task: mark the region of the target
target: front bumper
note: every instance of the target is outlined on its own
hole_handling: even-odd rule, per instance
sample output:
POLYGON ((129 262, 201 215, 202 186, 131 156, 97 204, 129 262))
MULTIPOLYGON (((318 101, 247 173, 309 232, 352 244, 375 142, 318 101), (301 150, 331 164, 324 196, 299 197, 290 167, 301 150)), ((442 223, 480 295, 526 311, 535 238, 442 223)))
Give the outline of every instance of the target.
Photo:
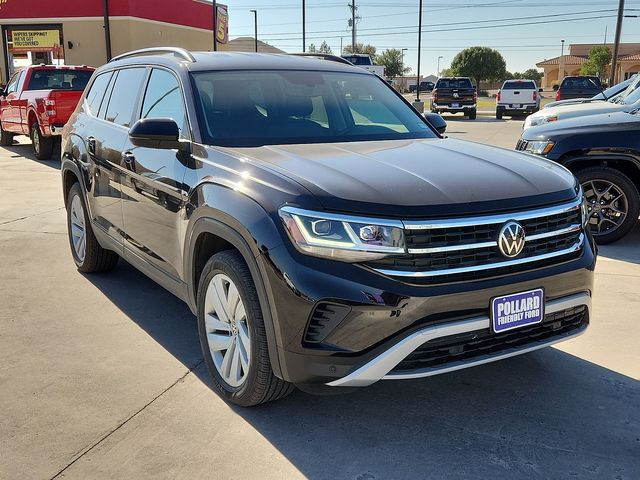
POLYGON ((432 102, 431 109, 440 112, 457 112, 471 110, 476 110, 476 104, 460 104, 456 107, 452 106, 455 102, 443 103, 432 102))
POLYGON ((488 313, 491 298, 538 288, 544 288, 547 313, 572 305, 577 300, 589 310, 596 256, 592 239, 589 235, 580 256, 545 267, 473 281, 424 286, 406 283, 361 266, 302 255, 286 243, 259 256, 272 314, 279 359, 283 378, 296 384, 367 385, 383 378, 414 378, 442 373, 531 351, 570 337, 565 335, 546 339, 541 343, 530 343, 511 350, 503 349, 486 357, 476 357, 457 363, 450 362, 429 369, 398 373, 392 370, 418 347, 428 342, 459 333, 479 331, 489 333, 488 313))

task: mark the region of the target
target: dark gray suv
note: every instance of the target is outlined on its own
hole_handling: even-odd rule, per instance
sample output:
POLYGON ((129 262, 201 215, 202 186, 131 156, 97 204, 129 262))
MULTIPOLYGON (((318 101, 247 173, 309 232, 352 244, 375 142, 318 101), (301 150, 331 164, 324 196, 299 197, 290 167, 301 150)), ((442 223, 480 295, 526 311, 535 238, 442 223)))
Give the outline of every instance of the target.
POLYGON ((178 49, 155 49, 122 55, 97 70, 63 134, 62 173, 72 257, 82 273, 111 270, 120 256, 186 302, 197 316, 202 352, 217 389, 226 400, 248 407, 284 396, 296 385, 304 389, 364 386, 380 380, 425 377, 525 353, 580 334, 589 325, 595 251, 585 220, 581 191, 572 173, 555 163, 526 154, 442 137, 419 113, 381 79, 361 69, 340 62, 293 56, 234 53, 192 53, 178 49))

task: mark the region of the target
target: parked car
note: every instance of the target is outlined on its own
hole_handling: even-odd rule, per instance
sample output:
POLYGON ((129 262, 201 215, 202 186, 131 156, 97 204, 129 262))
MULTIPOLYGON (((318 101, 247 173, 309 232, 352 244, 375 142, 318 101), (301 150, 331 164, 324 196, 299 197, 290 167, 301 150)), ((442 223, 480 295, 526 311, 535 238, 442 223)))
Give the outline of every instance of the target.
POLYGON ((631 84, 637 79, 638 73, 629 78, 591 97, 570 99, 551 102, 546 103, 543 108, 550 108, 552 107, 568 105, 584 103, 590 103, 596 101, 606 101, 614 98, 624 92, 630 84, 631 84))
POLYGON ((611 113, 572 118, 561 122, 546 124, 526 130, 517 145, 516 149, 540 155, 564 165, 574 173, 580 182, 585 196, 590 228, 597 242, 602 244, 611 243, 623 237, 637 225, 640 212, 640 131, 640 105, 630 112, 623 111, 611 113))
POLYGON ((4 90, 0 92, 0 145, 4 146, 11 145, 15 135, 30 135, 34 151, 37 159, 46 160, 51 158, 55 139, 59 137, 64 125, 75 108, 94 70, 90 67, 56 66, 38 65, 24 68, 13 75, 4 90))
MULTIPOLYGON (((435 86, 434 82, 428 81, 423 81, 421 82, 420 83, 420 91, 423 92, 432 92, 435 87, 435 86)), ((417 87, 416 84, 413 84, 409 86, 409 92, 412 93, 417 91, 417 87)))
POLYGON ((511 116, 535 113, 540 109, 540 100, 539 91, 535 81, 523 79, 518 80, 508 80, 504 82, 496 97, 496 118, 500 119, 505 115, 511 116))
POLYGON ((461 112, 470 119, 476 119, 477 105, 477 92, 470 79, 466 77, 443 77, 438 80, 432 93, 431 104, 431 111, 435 113, 443 113, 441 112, 454 113, 461 112))
POLYGON ((595 76, 569 76, 564 78, 556 92, 555 100, 558 101, 568 99, 591 97, 602 92, 603 88, 599 78, 595 76))
POLYGON ((615 97, 603 102, 598 101, 567 105, 561 105, 551 108, 546 108, 534 114, 528 116, 525 120, 523 127, 525 129, 541 124, 559 121, 581 116, 585 116, 601 114, 620 111, 633 111, 640 102, 640 76, 638 76, 626 89, 623 93, 619 94, 615 97))
POLYGON ((572 174, 555 163, 516 152, 440 136, 406 100, 375 75, 353 66, 290 55, 192 52, 163 48, 123 54, 99 68, 63 133, 62 179, 72 257, 79 271, 89 273, 113 269, 120 256, 186 302, 197 317, 201 348, 215 388, 226 400, 246 407, 283 397, 296 385, 304 389, 367 386, 379 380, 424 377, 525 353, 581 334, 589 323, 596 253, 589 232, 583 229, 580 188, 572 174))
POLYGON ((385 74, 385 67, 382 65, 375 65, 371 56, 367 54, 351 54, 349 55, 343 55, 342 58, 357 66, 362 68, 383 78, 384 78, 385 74))

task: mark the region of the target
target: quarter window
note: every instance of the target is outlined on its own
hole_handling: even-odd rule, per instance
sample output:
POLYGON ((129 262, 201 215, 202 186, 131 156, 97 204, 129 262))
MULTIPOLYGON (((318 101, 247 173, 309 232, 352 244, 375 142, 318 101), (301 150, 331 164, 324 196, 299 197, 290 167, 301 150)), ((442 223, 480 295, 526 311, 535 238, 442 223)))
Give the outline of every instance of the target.
POLYGON ((181 88, 175 76, 167 71, 159 69, 153 69, 150 78, 146 91, 143 103, 141 118, 171 118, 176 122, 179 128, 181 137, 187 136, 187 129, 186 112, 183 100, 181 88))
POLYGON ((140 89, 146 70, 142 68, 121 69, 118 73, 111 94, 105 117, 106 120, 126 127, 130 126, 131 121, 140 89))
POLYGON ((92 115, 97 116, 101 104, 111 77, 113 73, 109 72, 104 74, 98 75, 92 84, 85 98, 87 112, 92 115))

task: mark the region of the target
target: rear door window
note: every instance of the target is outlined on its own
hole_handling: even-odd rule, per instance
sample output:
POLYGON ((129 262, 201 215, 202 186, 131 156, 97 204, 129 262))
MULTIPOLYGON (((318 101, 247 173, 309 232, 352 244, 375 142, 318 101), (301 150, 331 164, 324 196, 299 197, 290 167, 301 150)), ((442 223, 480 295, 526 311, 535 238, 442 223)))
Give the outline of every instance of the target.
POLYGON ((146 68, 128 68, 119 71, 112 89, 105 117, 106 120, 125 127, 129 128, 137 102, 140 89, 146 73, 146 68))
POLYGON ((93 116, 97 116, 101 104, 105 95, 106 90, 112 75, 112 71, 107 73, 101 74, 96 77, 85 97, 86 107, 87 112, 93 116))

